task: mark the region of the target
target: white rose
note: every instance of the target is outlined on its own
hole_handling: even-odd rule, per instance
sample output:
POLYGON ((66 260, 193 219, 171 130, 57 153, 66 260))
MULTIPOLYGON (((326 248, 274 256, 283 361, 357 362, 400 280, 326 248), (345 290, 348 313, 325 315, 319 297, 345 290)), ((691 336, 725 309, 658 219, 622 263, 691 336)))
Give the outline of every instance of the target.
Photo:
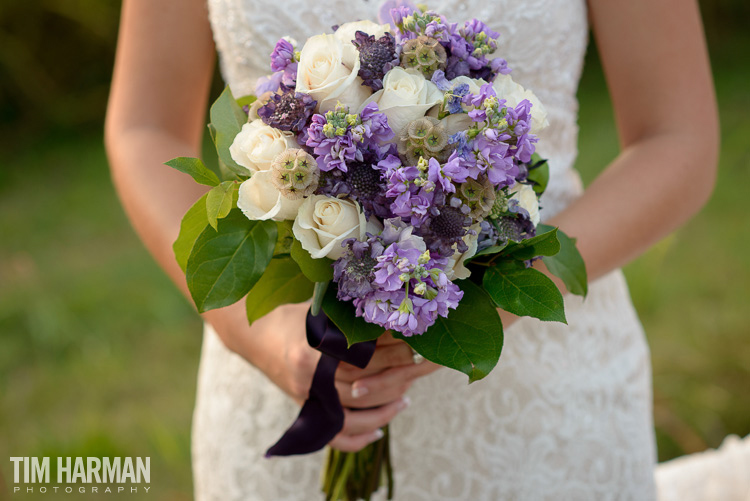
POLYGON ((299 209, 298 214, 293 225, 294 236, 300 241, 302 247, 309 252, 312 258, 316 259, 327 257, 335 260, 342 256, 344 251, 341 245, 344 239, 353 238, 364 240, 367 229, 367 224, 364 214, 360 211, 358 203, 348 200, 329 197, 321 195, 314 195, 305 199, 299 209))
POLYGON ((493 87, 499 99, 505 99, 508 106, 516 107, 522 100, 526 99, 532 104, 531 113, 532 122, 531 125, 531 133, 537 134, 549 125, 546 108, 532 91, 524 89, 524 87, 517 83, 508 75, 498 74, 493 83, 493 87))
POLYGON ((509 192, 512 195, 511 198, 517 200, 520 207, 526 210, 529 214, 531 220, 536 227, 540 221, 540 212, 537 194, 530 185, 520 183, 516 183, 509 192))
POLYGON ((478 245, 478 233, 480 230, 479 224, 476 224, 471 227, 477 234, 474 235, 468 234, 463 237, 464 242, 468 245, 467 251, 463 253, 456 253, 450 258, 446 267, 446 274, 449 280, 460 279, 465 279, 469 277, 471 273, 464 265, 464 261, 472 257, 476 254, 478 245))
POLYGON ((377 102, 380 111, 387 116, 389 125, 397 136, 406 125, 412 121, 425 116, 429 109, 442 101, 443 95, 433 83, 425 79, 421 72, 413 69, 404 70, 400 67, 395 67, 386 73, 383 79, 383 89, 376 92, 366 101, 360 109, 370 102, 377 102))
POLYGON ((349 106, 352 111, 358 109, 362 103, 372 93, 368 86, 362 86, 362 79, 358 75, 360 64, 357 49, 350 43, 345 44, 334 35, 323 34, 309 38, 302 49, 298 65, 296 91, 310 95, 318 102, 317 107, 321 114, 334 109, 339 100, 342 104, 349 106))
POLYGON ((450 136, 459 132, 468 130, 475 122, 466 113, 450 114, 442 119, 441 123, 445 128, 446 133, 450 136))
POLYGON ((387 32, 390 32, 390 24, 378 24, 368 20, 352 22, 342 24, 333 35, 344 43, 350 45, 355 38, 355 34, 358 30, 374 36, 377 40, 387 32))
POLYGON ((239 188, 237 205, 249 220, 264 220, 271 219, 275 221, 291 220, 296 217, 298 210, 304 199, 291 200, 281 194, 271 181, 272 173, 268 170, 257 172, 249 179, 243 182, 239 188))
POLYGON ((475 95, 480 93, 481 87, 487 83, 484 79, 473 79, 467 76, 459 76, 450 81, 452 86, 456 86, 462 84, 468 84, 470 93, 475 95))
POLYGON ((248 169, 252 172, 264 171, 270 169, 272 161, 281 153, 289 148, 298 147, 294 134, 276 129, 267 125, 260 120, 256 120, 243 125, 240 133, 236 136, 229 149, 232 159, 240 165, 248 169))

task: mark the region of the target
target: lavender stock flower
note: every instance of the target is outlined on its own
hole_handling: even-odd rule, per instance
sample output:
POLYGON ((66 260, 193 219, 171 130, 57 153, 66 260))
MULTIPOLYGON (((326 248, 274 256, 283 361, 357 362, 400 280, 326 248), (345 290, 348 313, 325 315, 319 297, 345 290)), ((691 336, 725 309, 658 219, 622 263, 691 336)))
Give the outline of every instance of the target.
POLYGON ((411 228, 401 229, 391 224, 383 233, 389 233, 391 238, 398 233, 398 240, 390 244, 377 259, 373 281, 374 291, 354 300, 358 316, 363 316, 365 320, 402 333, 407 336, 424 333, 435 321, 438 315, 447 316, 449 309, 456 308, 463 293, 457 286, 448 280, 443 270, 448 261, 432 259, 421 238, 411 235, 411 228))
POLYGON ((349 162, 364 162, 364 151, 369 149, 380 152, 387 151, 387 147, 381 147, 380 144, 385 143, 393 137, 393 133, 387 122, 387 116, 379 112, 376 103, 369 103, 360 114, 350 114, 346 107, 340 106, 324 115, 317 114, 313 115, 312 122, 307 129, 307 135, 306 146, 313 148, 321 170, 326 171, 337 169, 343 172, 347 172, 349 162))
POLYGON ((291 42, 284 38, 281 38, 276 44, 271 54, 271 69, 275 72, 282 71, 289 65, 295 63, 295 48, 291 42))

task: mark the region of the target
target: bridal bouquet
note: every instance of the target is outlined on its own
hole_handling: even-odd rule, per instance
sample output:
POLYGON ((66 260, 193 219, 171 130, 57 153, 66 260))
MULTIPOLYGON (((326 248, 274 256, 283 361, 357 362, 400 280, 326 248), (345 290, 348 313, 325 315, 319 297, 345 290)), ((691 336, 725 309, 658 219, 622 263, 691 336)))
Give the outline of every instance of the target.
MULTIPOLYGON (((497 56, 499 35, 477 19, 455 24, 435 12, 404 6, 391 9, 389 25, 365 21, 342 24, 331 33, 313 36, 300 45, 289 37, 279 40, 270 56, 272 74, 259 80, 255 95, 235 99, 227 88, 211 108, 209 128, 218 153, 219 166, 214 172, 196 158, 176 158, 167 164, 212 187, 185 215, 174 249, 199 312, 232 304, 244 297, 251 323, 280 305, 313 299, 307 325, 309 341, 324 353, 316 377, 311 394, 296 424, 269 452, 269 456, 305 453, 322 448, 340 429, 343 416, 331 377, 339 360, 366 366, 377 338, 388 330, 430 361, 464 372, 472 382, 485 377, 498 362, 504 338, 498 309, 547 321, 565 321, 562 296, 553 282, 532 266, 538 258, 575 294, 586 294, 585 268, 572 240, 557 229, 540 224, 540 200, 549 180, 547 163, 534 153, 539 131, 547 126, 546 111, 535 95, 514 81, 505 60, 497 56)), ((332 451, 323 485, 329 499, 368 499, 386 472, 392 489, 386 438, 356 454, 332 451)))

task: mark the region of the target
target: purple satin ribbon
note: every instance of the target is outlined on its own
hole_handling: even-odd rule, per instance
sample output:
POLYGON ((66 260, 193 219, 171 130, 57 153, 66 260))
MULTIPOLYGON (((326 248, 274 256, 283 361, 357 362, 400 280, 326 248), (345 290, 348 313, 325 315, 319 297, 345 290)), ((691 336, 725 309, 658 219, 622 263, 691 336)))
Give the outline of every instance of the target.
POLYGON ((334 384, 334 376, 340 360, 363 369, 366 367, 374 353, 376 341, 357 343, 348 348, 346 337, 322 311, 316 317, 309 312, 306 321, 307 340, 312 347, 322 352, 312 382, 308 398, 305 402, 296 420, 278 441, 266 452, 265 457, 306 454, 318 451, 331 441, 342 430, 344 419, 344 411, 334 384))

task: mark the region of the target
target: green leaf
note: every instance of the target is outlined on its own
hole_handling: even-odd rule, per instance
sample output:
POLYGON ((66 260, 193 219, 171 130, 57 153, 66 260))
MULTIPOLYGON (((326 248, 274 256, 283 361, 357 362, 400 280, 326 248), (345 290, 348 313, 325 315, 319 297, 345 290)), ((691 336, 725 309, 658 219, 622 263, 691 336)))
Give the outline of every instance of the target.
POLYGON ((313 259, 308 251, 303 249, 299 241, 295 239, 291 247, 291 256, 297 263, 302 271, 308 279, 314 282, 326 282, 332 280, 333 277, 332 260, 328 258, 313 259))
POLYGON ((294 237, 292 229, 293 223, 292 221, 281 221, 276 223, 278 235, 277 242, 274 251, 274 257, 281 256, 290 255, 291 251, 291 247, 294 241, 294 237))
POLYGON ((215 186, 219 185, 220 181, 217 175, 212 171, 206 167, 202 160, 198 158, 186 157, 177 157, 165 163, 165 164, 191 176, 197 183, 210 186, 215 186))
POLYGON ((468 261, 474 260, 476 258, 486 255, 495 254, 499 253, 504 250, 507 245, 508 244, 500 246, 494 246, 484 249, 473 256, 468 261))
POLYGON ((532 268, 525 268, 521 262, 503 262, 488 269, 485 273, 483 280, 483 287, 499 307, 518 316, 530 316, 546 321, 558 321, 566 324, 563 300, 562 296, 556 285, 544 274, 532 268))
POLYGON ((545 191, 549 181, 549 166, 547 160, 541 158, 538 154, 534 153, 532 156, 531 161, 528 165, 529 170, 527 179, 532 183, 532 187, 537 194, 540 195, 545 191))
POLYGON ((249 171, 235 162, 230 155, 229 148, 242 127, 247 121, 247 117, 235 100, 228 86, 210 108, 210 120, 209 129, 215 144, 218 155, 224 165, 237 175, 246 177, 250 175, 249 171))
MULTIPOLYGON (((563 232, 558 230, 558 237, 560 244, 560 252, 553 256, 547 256, 543 257, 543 261, 549 271, 554 275, 561 279, 569 292, 585 297, 588 290, 586 266, 575 244, 575 239, 569 237, 563 232)), ((550 228, 545 225, 541 225, 539 227, 550 228)))
POLYGON ((557 254, 560 249, 560 244, 557 238, 557 228, 551 228, 550 230, 519 242, 510 242, 503 251, 503 255, 511 257, 515 259, 524 261, 537 256, 549 256, 557 254))
POLYGON ((233 304, 247 294, 261 277, 271 259, 276 239, 276 225, 271 221, 250 221, 237 209, 233 209, 227 217, 218 221, 217 231, 210 227, 205 228, 196 241, 186 267, 187 284, 199 313, 233 304))
POLYGON ((236 203, 238 194, 238 183, 233 181, 225 181, 210 190, 207 194, 206 205, 207 216, 209 224, 215 229, 217 229, 217 220, 226 217, 236 203))
POLYGON ((477 381, 488 375, 498 362, 503 347, 503 330, 499 315, 489 296, 477 285, 467 280, 461 280, 456 282, 465 293, 456 310, 450 311, 447 318, 438 317, 436 323, 423 334, 406 337, 396 332, 392 335, 407 342, 413 349, 432 362, 463 372, 469 376, 469 382, 477 381))
POLYGON ((325 282, 315 282, 312 301, 310 309, 311 313, 316 316, 318 315, 322 307, 322 302, 328 287, 331 281, 327 281, 325 282))
POLYGON ((305 302, 313 295, 313 284, 304 276, 296 263, 289 257, 277 259, 272 259, 262 276, 249 292, 246 299, 246 308, 248 320, 250 324, 272 311, 277 307, 284 304, 305 302))
POLYGON ((253 104, 257 99, 257 97, 253 95, 248 95, 240 97, 236 100, 238 105, 241 107, 245 106, 249 106, 253 104))
POLYGON ((173 250, 177 261, 183 272, 186 270, 187 262, 196 241, 200 234, 209 226, 206 211, 206 202, 207 194, 204 194, 186 213, 182 220, 178 237, 173 245, 173 250))
POLYGON ((470 262, 480 257, 495 254, 500 254, 504 257, 508 257, 523 261, 530 259, 537 256, 553 255, 559 252, 560 245, 557 239, 556 228, 549 227, 550 229, 543 233, 531 238, 523 240, 520 242, 509 241, 506 245, 489 247, 474 255, 468 261, 470 262))
POLYGON ((322 308, 325 313, 342 332, 346 336, 349 346, 355 343, 373 340, 376 339, 385 332, 384 328, 375 324, 368 323, 361 317, 355 317, 356 310, 351 301, 339 301, 336 296, 337 292, 337 287, 328 287, 322 301, 322 308))

